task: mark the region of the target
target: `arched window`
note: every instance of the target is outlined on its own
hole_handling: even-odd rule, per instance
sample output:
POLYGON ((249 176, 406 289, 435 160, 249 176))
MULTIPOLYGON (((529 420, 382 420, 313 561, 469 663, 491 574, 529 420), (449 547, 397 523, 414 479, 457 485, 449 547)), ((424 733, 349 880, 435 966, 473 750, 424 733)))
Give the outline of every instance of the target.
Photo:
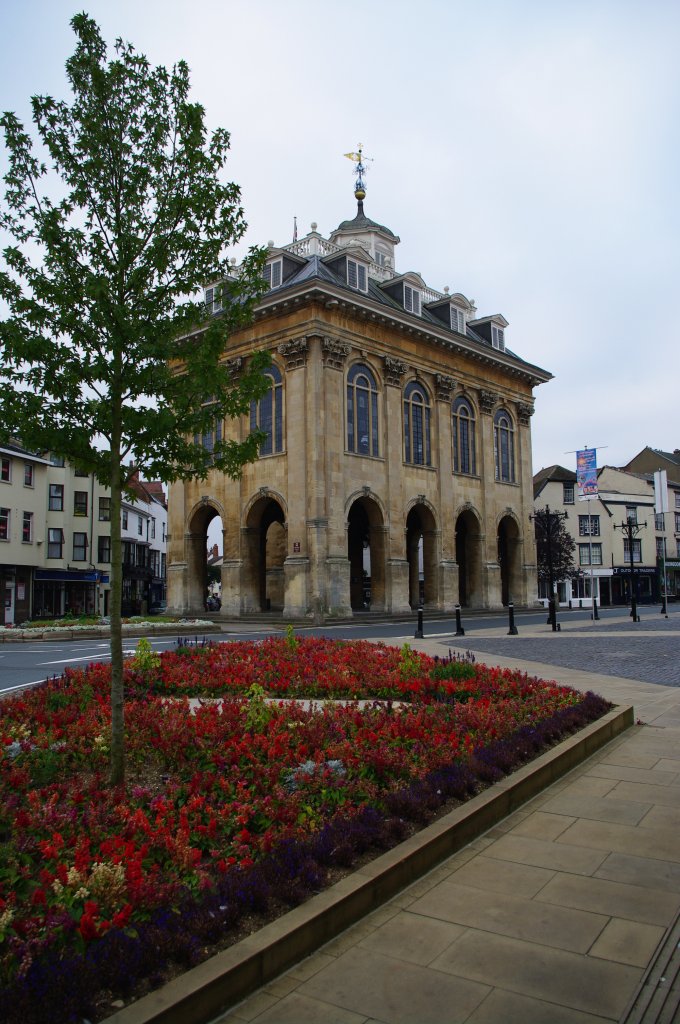
POLYGON ((494 415, 494 440, 495 474, 496 480, 504 482, 515 482, 514 428, 510 415, 505 410, 501 409, 494 415))
POLYGON ((416 381, 411 381, 406 387, 404 393, 404 427, 405 461, 413 464, 431 466, 430 422, 430 411, 429 400, 426 390, 416 381))
POLYGON ((356 364, 349 369, 347 381, 347 445, 348 451, 363 455, 379 456, 378 416, 378 397, 375 379, 370 369, 362 364, 356 364))
POLYGON ((476 475, 476 455, 475 416, 473 408, 467 399, 460 397, 454 401, 452 413, 453 467, 455 473, 476 475))
POLYGON ((260 455, 264 456, 283 452, 283 389, 281 373, 276 365, 272 363, 265 375, 271 381, 269 391, 257 402, 251 401, 250 424, 251 431, 260 430, 267 435, 260 447, 260 455))

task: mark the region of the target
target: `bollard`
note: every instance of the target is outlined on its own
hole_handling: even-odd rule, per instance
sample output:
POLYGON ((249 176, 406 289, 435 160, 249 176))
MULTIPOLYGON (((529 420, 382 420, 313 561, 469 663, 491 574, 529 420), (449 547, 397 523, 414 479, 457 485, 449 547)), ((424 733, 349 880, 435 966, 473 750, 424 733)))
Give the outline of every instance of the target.
POLYGON ((456 625, 456 636, 465 636, 465 631, 463 627, 462 628, 460 605, 455 605, 456 625))
POLYGON ((665 592, 662 596, 662 606, 660 612, 662 614, 668 619, 667 608, 667 604, 665 592))
POLYGON ((518 635, 518 630, 515 624, 514 619, 514 607, 513 603, 509 603, 508 607, 509 615, 509 626, 508 635, 518 635))
POLYGON ((422 639, 424 635, 423 630, 423 611, 422 606, 418 608, 418 615, 417 628, 413 638, 422 639))
POLYGON ((598 620, 599 622, 599 617, 597 604, 597 600, 593 597, 593 612, 591 616, 592 620, 598 620))

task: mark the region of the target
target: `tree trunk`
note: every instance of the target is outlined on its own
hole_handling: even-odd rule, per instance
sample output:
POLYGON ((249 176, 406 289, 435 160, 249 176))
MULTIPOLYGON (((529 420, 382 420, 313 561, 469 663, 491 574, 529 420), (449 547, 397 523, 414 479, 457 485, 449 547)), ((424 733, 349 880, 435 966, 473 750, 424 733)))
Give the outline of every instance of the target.
POLYGON ((111 483, 111 574, 110 641, 111 663, 111 709, 110 780, 112 785, 122 785, 125 780, 124 696, 121 612, 122 596, 122 559, 121 524, 122 486, 120 456, 120 447, 115 448, 112 444, 111 457, 112 466, 111 483))

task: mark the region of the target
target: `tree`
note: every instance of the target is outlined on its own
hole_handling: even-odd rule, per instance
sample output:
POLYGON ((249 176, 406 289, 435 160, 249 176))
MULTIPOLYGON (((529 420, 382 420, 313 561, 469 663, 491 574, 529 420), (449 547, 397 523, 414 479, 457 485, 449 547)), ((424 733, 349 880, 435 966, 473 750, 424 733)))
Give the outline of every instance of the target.
POLYGON ((9 159, 4 206, 0 206, 0 223, 13 242, 3 251, 7 267, 0 270, 0 294, 10 313, 0 324, 0 438, 18 437, 30 449, 54 451, 111 488, 111 641, 112 683, 111 782, 124 781, 124 708, 121 625, 121 500, 133 463, 166 480, 205 477, 212 466, 236 478, 245 462, 256 458, 260 434, 239 442, 222 438, 210 452, 194 441, 220 421, 243 414, 267 389, 262 372, 268 361, 267 354, 254 355, 241 375, 235 380, 223 355, 227 334, 246 323, 262 287, 263 252, 250 249, 237 277, 229 272, 225 247, 241 238, 246 228, 237 185, 220 181, 229 146, 229 134, 222 129, 207 133, 202 106, 189 101, 189 70, 182 61, 171 70, 153 67, 128 44, 118 39, 111 61, 96 23, 82 13, 71 19, 78 45, 65 67, 73 95, 70 103, 34 96, 31 107, 41 155, 14 113, 0 117, 9 159), (222 316, 207 316, 199 289, 212 281, 221 282, 222 316))
POLYGON ((563 514, 551 511, 547 505, 545 510, 538 510, 534 512, 535 533, 537 549, 537 574, 539 579, 546 580, 551 584, 571 578, 574 572, 574 561, 575 541, 566 529, 563 514))

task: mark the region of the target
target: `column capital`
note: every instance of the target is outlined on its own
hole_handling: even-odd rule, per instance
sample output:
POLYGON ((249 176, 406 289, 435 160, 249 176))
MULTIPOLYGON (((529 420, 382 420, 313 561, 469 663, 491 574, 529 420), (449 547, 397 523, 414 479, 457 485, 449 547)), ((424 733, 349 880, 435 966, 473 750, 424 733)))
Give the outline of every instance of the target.
POLYGON ((284 359, 286 372, 306 365, 308 349, 308 342, 306 337, 304 337, 281 343, 277 350, 284 359))

